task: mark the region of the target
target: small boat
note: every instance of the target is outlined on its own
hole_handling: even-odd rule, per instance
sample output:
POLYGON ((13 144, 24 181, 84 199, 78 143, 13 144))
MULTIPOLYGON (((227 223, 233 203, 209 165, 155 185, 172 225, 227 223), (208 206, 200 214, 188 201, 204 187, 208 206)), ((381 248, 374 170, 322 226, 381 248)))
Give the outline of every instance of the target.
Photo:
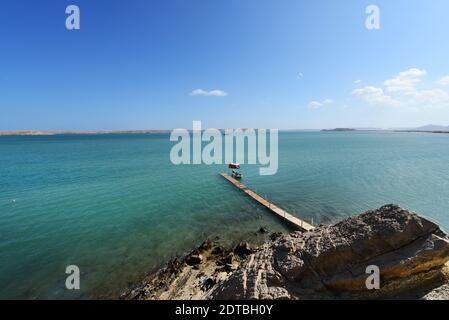
POLYGON ((242 174, 233 170, 232 173, 232 177, 236 179, 240 179, 242 178, 242 174))
POLYGON ((240 164, 236 163, 229 163, 228 168, 233 169, 240 169, 240 164))

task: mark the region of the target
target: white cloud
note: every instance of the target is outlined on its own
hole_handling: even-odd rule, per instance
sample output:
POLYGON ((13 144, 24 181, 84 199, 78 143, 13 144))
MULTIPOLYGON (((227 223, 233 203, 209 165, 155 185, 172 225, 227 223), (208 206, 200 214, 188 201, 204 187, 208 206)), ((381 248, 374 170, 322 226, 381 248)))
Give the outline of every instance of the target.
POLYGON ((309 103, 309 107, 313 109, 318 109, 328 104, 331 104, 335 102, 331 99, 326 99, 322 101, 312 101, 309 103))
MULTIPOLYGON (((449 107, 449 92, 436 88, 422 89, 418 89, 416 85, 422 82, 421 78, 427 74, 426 70, 413 68, 402 72, 392 79, 386 80, 383 84, 385 89, 379 87, 367 86, 363 88, 357 89, 352 92, 352 96, 362 100, 372 105, 381 106, 417 108, 425 108, 432 107, 434 108, 449 107)), ((449 84, 449 76, 448 81, 449 84)))
POLYGON ((415 90, 416 85, 421 82, 421 78, 427 74, 428 71, 415 68, 411 68, 411 69, 401 72, 397 76, 392 79, 387 80, 383 83, 388 92, 399 92, 415 90))
POLYGON ((324 105, 320 102, 316 101, 312 101, 309 103, 309 107, 313 109, 317 109, 322 107, 324 105))
POLYGON ((192 96, 207 96, 222 97, 227 96, 227 93, 225 91, 219 90, 214 90, 208 91, 201 89, 195 89, 189 94, 192 96))
POLYGON ((371 86, 366 86, 366 87, 354 90, 352 93, 352 96, 359 98, 363 100, 372 105, 377 105, 398 106, 399 102, 395 100, 391 97, 385 94, 383 89, 371 86))
POLYGON ((404 98, 408 100, 411 105, 416 105, 425 107, 428 106, 435 106, 440 107, 449 106, 449 93, 441 89, 428 89, 430 90, 412 91, 406 94, 404 98))
POLYGON ((363 81, 359 79, 357 80, 356 81, 355 79, 354 84, 359 84, 363 81))
POLYGON ((441 78, 437 83, 442 86, 449 86, 449 76, 445 76, 441 78))

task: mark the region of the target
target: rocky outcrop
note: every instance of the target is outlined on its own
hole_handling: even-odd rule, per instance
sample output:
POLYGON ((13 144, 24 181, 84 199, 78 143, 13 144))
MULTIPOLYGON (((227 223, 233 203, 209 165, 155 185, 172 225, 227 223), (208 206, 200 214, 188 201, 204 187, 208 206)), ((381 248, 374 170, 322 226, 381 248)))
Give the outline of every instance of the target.
POLYGON ((275 233, 266 235, 267 243, 257 249, 246 242, 241 242, 233 247, 223 247, 219 242, 207 240, 182 258, 173 260, 157 273, 144 280, 141 284, 121 296, 124 299, 303 299, 338 299, 381 298, 424 299, 449 299, 449 237, 435 223, 395 205, 388 205, 379 209, 366 212, 358 216, 348 218, 334 225, 320 226, 307 233, 296 232, 286 235, 275 233), (376 266, 380 272, 380 290, 368 290, 366 286, 368 266, 376 266))
POLYGON ((168 263, 167 265, 156 273, 143 280, 142 282, 120 296, 121 299, 145 300, 171 300, 175 299, 192 300, 205 299, 208 293, 219 283, 224 281, 238 266, 246 255, 253 252, 249 244, 245 242, 243 242, 234 247, 225 247, 216 241, 207 240, 192 251, 188 253, 182 258, 176 258, 168 263))
POLYGON ((366 212, 358 216, 348 218, 334 225, 319 227, 312 231, 305 233, 297 232, 281 236, 259 248, 256 252, 249 255, 231 275, 211 289, 205 297, 211 299, 283 299, 332 298, 384 297, 405 293, 410 294, 411 290, 432 287, 434 281, 446 281, 441 276, 444 265, 449 259, 449 238, 437 225, 430 221, 395 205, 388 205, 379 209, 366 212), (377 266, 380 271, 380 290, 367 290, 366 283, 368 266, 377 266))

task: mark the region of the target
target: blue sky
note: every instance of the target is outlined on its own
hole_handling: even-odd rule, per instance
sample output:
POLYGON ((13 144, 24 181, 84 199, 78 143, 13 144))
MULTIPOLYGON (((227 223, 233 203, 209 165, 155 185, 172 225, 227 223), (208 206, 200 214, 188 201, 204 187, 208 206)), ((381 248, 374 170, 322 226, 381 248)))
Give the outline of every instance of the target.
POLYGON ((369 0, 314 1, 284 0, 99 0, 43 1, 3 0, 0 12, 0 130, 168 129, 181 127, 190 128, 193 120, 201 120, 204 127, 316 128, 347 127, 407 127, 432 123, 449 125, 449 2, 445 0, 369 0), (81 30, 70 31, 65 28, 65 7, 70 4, 78 5, 81 11, 81 30), (365 29, 365 9, 370 3, 380 7, 381 30, 365 29))

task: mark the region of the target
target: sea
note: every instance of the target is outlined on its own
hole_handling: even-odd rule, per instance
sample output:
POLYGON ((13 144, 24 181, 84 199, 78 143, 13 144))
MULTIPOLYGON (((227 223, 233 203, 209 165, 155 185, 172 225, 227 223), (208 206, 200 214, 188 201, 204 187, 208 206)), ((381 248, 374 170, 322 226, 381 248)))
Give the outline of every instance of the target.
MULTIPOLYGON (((257 237, 257 230, 263 226, 271 232, 290 232, 290 228, 218 175, 228 170, 226 165, 174 165, 170 160, 170 151, 174 144, 166 133, 155 134, 58 135, 50 136, 0 136, 0 299, 114 299, 171 259, 183 255, 207 238, 220 239, 229 245, 257 237), (80 290, 67 290, 65 283, 67 276, 66 267, 76 265, 80 271, 80 290)), ((317 224, 329 224, 386 204, 394 203, 420 214, 437 223, 445 230, 449 230, 449 134, 412 133, 379 131, 331 132, 309 132, 295 131, 279 133, 278 170, 275 175, 265 176, 259 175, 260 164, 242 164, 243 183, 270 201, 304 220, 317 224)))

